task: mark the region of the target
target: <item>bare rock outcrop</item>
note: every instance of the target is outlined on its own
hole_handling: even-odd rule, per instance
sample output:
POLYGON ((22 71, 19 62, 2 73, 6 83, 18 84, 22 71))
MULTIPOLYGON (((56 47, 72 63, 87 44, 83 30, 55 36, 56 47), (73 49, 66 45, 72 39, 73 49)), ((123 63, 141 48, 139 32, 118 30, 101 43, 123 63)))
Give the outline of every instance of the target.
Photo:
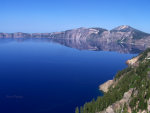
POLYGON ((137 63, 140 57, 141 56, 136 56, 138 57, 135 57, 131 59, 126 61, 126 65, 127 64, 130 66, 135 66, 139 63, 137 63))
POLYGON ((150 113, 150 98, 147 103, 148 103, 147 106, 148 104, 147 109, 149 113, 150 113))
POLYGON ((121 109, 122 109, 122 107, 126 104, 128 107, 128 112, 131 112, 131 110, 129 106, 130 98, 132 94, 132 92, 135 90, 132 88, 127 92, 125 92, 123 98, 119 101, 118 101, 113 104, 109 106, 103 111, 99 112, 100 113, 115 113, 121 109))
POLYGON ((108 91, 110 87, 114 82, 113 80, 109 80, 103 84, 99 86, 99 89, 104 92, 108 92, 108 91))
POLYGON ((67 46, 72 46, 72 43, 74 48, 83 49, 98 50, 113 51, 117 51, 122 52, 122 50, 126 53, 135 52, 137 53, 141 51, 146 49, 146 48, 150 47, 150 34, 146 33, 131 27, 126 25, 123 25, 111 30, 109 30, 101 28, 80 28, 68 30, 60 32, 46 33, 24 33, 20 32, 14 33, 1 33, 0 31, 0 39, 6 38, 21 39, 26 39, 30 38, 37 39, 35 38, 44 39, 52 40, 52 41, 60 43, 67 46), (125 49, 122 48, 127 48, 125 49))

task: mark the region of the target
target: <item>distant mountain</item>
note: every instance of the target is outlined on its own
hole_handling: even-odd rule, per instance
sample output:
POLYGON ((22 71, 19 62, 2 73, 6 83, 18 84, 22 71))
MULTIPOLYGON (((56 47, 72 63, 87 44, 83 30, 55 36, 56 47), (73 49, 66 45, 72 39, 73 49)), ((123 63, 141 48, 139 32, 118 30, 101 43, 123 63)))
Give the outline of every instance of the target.
POLYGON ((150 34, 143 32, 139 30, 138 30, 126 25, 121 25, 123 26, 120 26, 110 31, 113 32, 126 32, 124 33, 130 32, 131 35, 133 39, 141 39, 145 37, 150 36, 150 34))
POLYGON ((126 25, 122 25, 122 26, 117 27, 109 31, 109 30, 101 28, 81 28, 64 31, 60 32, 48 33, 31 33, 33 34, 27 33, 20 33, 22 32, 14 33, 0 33, 0 38, 47 38, 57 42, 61 42, 62 39, 68 41, 66 40, 73 42, 77 44, 80 43, 80 45, 85 44, 87 44, 93 47, 96 46, 101 46, 102 43, 108 44, 111 43, 128 44, 135 45, 141 45, 147 48, 148 47, 150 47, 150 34, 146 33, 131 27, 126 25))
POLYGON ((135 29, 127 25, 121 25, 123 26, 118 26, 118 27, 111 30, 111 31, 115 32, 113 31, 120 32, 118 31, 123 32, 128 32, 136 30, 135 29))

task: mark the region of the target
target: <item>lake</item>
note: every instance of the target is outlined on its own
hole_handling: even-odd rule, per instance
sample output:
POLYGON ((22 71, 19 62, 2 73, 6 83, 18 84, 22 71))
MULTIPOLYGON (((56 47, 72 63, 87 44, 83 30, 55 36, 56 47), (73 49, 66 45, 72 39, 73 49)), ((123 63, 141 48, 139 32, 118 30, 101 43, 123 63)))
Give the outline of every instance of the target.
POLYGON ((52 42, 36 40, 18 41, 5 39, 0 41, 0 113, 63 113, 74 113, 76 106, 80 106, 94 98, 103 94, 99 90, 99 85, 108 80, 113 78, 117 71, 124 69, 127 65, 126 66, 125 61, 135 56, 137 54, 127 54, 116 52, 103 51, 99 51, 79 50, 74 48, 68 47, 52 42))

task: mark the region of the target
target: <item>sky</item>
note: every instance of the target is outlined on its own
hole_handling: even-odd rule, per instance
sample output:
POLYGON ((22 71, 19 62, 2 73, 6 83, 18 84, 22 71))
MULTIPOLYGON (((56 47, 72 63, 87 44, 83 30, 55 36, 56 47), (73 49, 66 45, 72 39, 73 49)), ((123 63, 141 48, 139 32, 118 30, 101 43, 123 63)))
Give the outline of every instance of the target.
POLYGON ((51 32, 55 32, 82 27, 88 27, 86 28, 94 27, 98 27, 105 28, 109 30, 121 25, 129 25, 140 30, 150 33, 150 0, 0 0, 0 32, 5 32, 9 33, 14 32, 24 32, 33 33, 37 32, 42 33, 51 32))

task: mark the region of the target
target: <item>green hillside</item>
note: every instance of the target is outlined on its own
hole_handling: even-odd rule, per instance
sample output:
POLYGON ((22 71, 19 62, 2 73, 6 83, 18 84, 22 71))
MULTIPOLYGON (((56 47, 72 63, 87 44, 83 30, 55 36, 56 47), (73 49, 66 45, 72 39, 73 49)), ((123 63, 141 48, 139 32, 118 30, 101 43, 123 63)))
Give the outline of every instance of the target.
POLYGON ((149 57, 150 49, 147 49, 147 50, 140 54, 137 62, 133 65, 128 66, 127 68, 117 73, 114 79, 114 82, 112 86, 110 86, 109 91, 105 93, 104 94, 102 97, 97 97, 97 99, 95 101, 94 99, 90 102, 85 103, 83 106, 79 107, 77 107, 75 112, 78 113, 100 113, 103 111, 107 110, 108 106, 111 106, 112 110, 116 113, 121 113, 121 111, 125 113, 132 111, 132 113, 136 113, 140 111, 144 111, 148 112, 148 101, 150 98, 150 61, 149 57), (126 99, 125 96, 130 93, 125 93, 127 92, 131 92, 131 96, 130 96, 128 100, 124 100, 126 99))

